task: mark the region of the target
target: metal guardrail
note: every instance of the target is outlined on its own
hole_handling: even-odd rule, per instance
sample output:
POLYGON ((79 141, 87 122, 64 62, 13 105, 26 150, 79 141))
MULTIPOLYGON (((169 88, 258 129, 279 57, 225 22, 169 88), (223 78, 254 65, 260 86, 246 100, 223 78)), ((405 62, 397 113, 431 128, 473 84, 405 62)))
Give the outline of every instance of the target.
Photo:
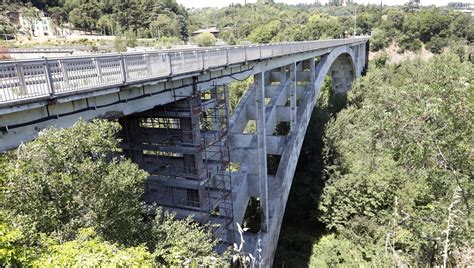
POLYGON ((7 50, 0 52, 1 53, 72 53, 73 51, 72 49, 60 48, 8 48, 7 50))
POLYGON ((367 41, 367 37, 358 38, 300 42, 244 46, 237 46, 191 50, 164 51, 156 52, 115 54, 57 58, 46 58, 35 60, 25 60, 0 62, 0 106, 7 106, 26 101, 76 94, 81 92, 114 87, 160 79, 172 76, 225 66, 295 53, 303 52, 367 41))

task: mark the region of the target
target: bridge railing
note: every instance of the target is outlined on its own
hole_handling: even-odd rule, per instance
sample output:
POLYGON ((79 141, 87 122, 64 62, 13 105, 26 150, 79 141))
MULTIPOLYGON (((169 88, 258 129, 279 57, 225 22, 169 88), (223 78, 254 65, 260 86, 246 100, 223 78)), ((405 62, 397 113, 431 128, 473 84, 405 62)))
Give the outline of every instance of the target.
POLYGON ((27 100, 46 99, 83 92, 153 80, 162 79, 170 76, 183 74, 231 65, 289 54, 309 51, 365 41, 368 38, 358 38, 354 39, 344 39, 287 43, 244 46, 237 46, 188 50, 184 50, 136 53, 113 54, 58 58, 46 58, 35 60, 10 61, 0 62, 0 106, 7 106, 27 100))

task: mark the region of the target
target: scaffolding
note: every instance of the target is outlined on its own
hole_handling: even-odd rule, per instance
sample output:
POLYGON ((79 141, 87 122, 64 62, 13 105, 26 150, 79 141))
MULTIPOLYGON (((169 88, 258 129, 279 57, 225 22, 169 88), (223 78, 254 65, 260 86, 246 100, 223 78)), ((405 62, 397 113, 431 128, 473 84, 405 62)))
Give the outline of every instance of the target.
POLYGON ((167 210, 176 212, 177 216, 182 218, 192 215, 194 220, 203 223, 210 223, 213 227, 213 233, 221 242, 220 247, 234 242, 232 184, 229 167, 228 121, 229 117, 227 91, 227 86, 217 86, 204 93, 193 90, 192 96, 179 96, 174 94, 176 101, 144 112, 131 115, 120 119, 122 127, 122 147, 125 155, 131 159, 150 174, 145 186, 144 202, 163 207, 167 210))

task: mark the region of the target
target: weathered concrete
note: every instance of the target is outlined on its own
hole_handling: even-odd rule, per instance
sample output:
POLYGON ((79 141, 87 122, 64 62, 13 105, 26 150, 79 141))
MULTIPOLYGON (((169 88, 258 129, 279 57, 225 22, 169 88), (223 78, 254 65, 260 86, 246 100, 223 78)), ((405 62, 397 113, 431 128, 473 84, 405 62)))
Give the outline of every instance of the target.
MULTIPOLYGON (((253 252, 254 256, 261 256, 260 262, 265 267, 271 266, 276 248, 281 224, 296 165, 309 121, 326 75, 331 75, 333 82, 333 90, 338 93, 344 93, 350 90, 353 80, 362 74, 366 63, 365 44, 356 46, 342 46, 335 49, 323 56, 317 61, 313 58, 287 65, 289 72, 288 77, 284 71, 280 76, 281 80, 279 85, 267 84, 265 89, 261 89, 262 84, 259 79, 242 99, 231 121, 231 159, 241 163, 241 169, 234 177, 242 177, 236 180, 247 180, 249 196, 260 197, 262 216, 262 229, 253 239, 251 233, 245 238, 252 243, 247 245, 246 249, 253 252), (255 106, 256 99, 261 98, 262 91, 270 91, 265 94, 271 98, 261 117, 266 119, 265 124, 257 124, 257 133, 242 134, 248 121, 254 119, 254 114, 262 114, 262 110, 257 109, 259 102, 255 106), (278 169, 276 174, 261 174, 266 166, 266 159, 260 156, 262 151, 268 155, 281 155, 278 169), (290 122, 290 133, 285 136, 277 136, 273 135, 276 125, 281 122, 290 122), (266 136, 265 146, 261 146, 256 140, 264 132, 266 136), (305 84, 303 91, 296 91, 297 85, 305 84), (257 247, 261 248, 261 253, 257 253, 257 247), (274 112, 279 110, 283 112, 274 112)), ((241 214, 242 205, 234 206, 234 213, 241 214)), ((271 70, 272 74, 278 70, 271 70)))

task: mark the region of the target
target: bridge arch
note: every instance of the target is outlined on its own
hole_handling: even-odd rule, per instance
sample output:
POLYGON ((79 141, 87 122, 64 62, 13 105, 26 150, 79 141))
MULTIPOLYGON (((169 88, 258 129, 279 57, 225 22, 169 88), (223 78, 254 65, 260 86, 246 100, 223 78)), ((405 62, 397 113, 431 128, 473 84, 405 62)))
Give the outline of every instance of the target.
POLYGON ((359 49, 352 49, 348 46, 342 46, 334 49, 327 55, 321 58, 321 60, 316 67, 316 78, 313 86, 318 90, 323 85, 324 79, 328 73, 331 77, 332 83, 332 89, 337 93, 344 93, 350 90, 352 86, 352 81, 361 74, 363 68, 358 68, 357 62, 357 58, 356 54, 359 49))
POLYGON ((350 90, 354 79, 362 75, 367 63, 367 46, 365 44, 358 46, 340 46, 335 48, 329 53, 321 56, 311 71, 314 75, 314 79, 311 78, 310 83, 301 97, 296 109, 295 130, 288 135, 280 160, 277 172, 271 179, 270 183, 277 186, 270 187, 270 192, 277 192, 277 195, 269 194, 269 201, 272 205, 270 212, 270 218, 275 219, 269 225, 269 232, 260 233, 259 237, 267 247, 263 249, 262 259, 263 263, 271 264, 278 240, 281 223, 283 219, 277 214, 283 214, 296 167, 308 126, 326 76, 330 74, 332 81, 332 88, 335 93, 343 94, 350 90))

